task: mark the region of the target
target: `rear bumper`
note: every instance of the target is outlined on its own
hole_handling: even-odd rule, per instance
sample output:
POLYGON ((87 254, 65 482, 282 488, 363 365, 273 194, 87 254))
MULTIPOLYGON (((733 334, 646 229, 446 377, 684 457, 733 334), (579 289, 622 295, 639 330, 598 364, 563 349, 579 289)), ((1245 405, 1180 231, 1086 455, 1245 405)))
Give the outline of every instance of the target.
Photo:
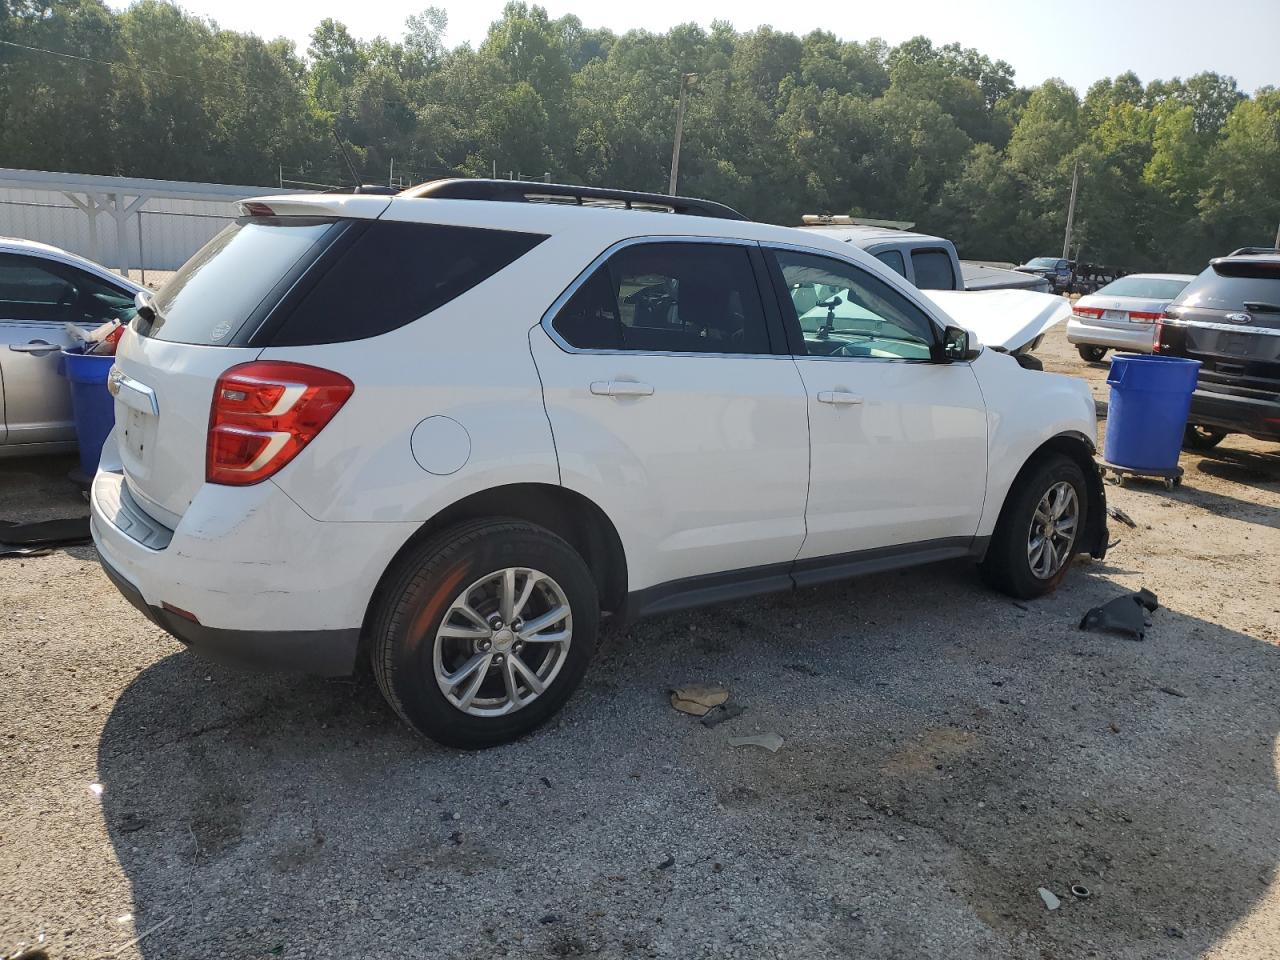
POLYGON ((1154 324, 1134 323, 1121 327, 1092 324, 1073 316, 1067 322, 1067 338, 1070 343, 1077 344, 1102 346, 1114 349, 1145 353, 1152 353, 1154 333, 1154 324))
POLYGON ((320 522, 310 517, 270 481, 248 487, 203 486, 197 493, 175 530, 166 529, 144 515, 130 496, 122 474, 104 469, 95 478, 90 498, 92 533, 104 570, 124 595, 156 624, 200 652, 248 663, 330 675, 350 672, 355 662, 360 631, 376 583, 415 526, 400 523, 320 522))
POLYGON ((1216 428, 1229 432, 1243 433, 1264 440, 1280 440, 1280 402, 1251 397, 1245 397, 1197 389, 1193 394, 1188 422, 1197 425, 1216 428))
POLYGON ((343 676, 351 673, 355 665, 359 643, 360 628, 302 631, 260 631, 211 628, 187 619, 163 608, 148 604, 139 589, 106 561, 100 560, 104 572, 125 598, 155 624, 192 649, 215 660, 269 669, 281 669, 327 676, 343 676))

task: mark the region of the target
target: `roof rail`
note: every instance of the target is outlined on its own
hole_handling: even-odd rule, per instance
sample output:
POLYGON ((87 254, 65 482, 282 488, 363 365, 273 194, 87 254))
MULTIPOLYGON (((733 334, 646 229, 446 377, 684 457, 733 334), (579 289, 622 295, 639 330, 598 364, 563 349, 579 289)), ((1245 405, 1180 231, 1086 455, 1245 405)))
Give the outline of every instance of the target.
POLYGON ((403 190, 399 197, 525 202, 567 203, 582 206, 621 206, 627 209, 642 208, 652 210, 663 210, 679 214, 736 220, 747 220, 744 215, 730 207, 713 201, 660 194, 592 187, 510 180, 456 178, 431 181, 403 190))
POLYGON ((1234 256, 1260 254, 1267 254, 1280 253, 1280 248, 1273 247, 1246 246, 1233 251, 1229 256, 1234 256))

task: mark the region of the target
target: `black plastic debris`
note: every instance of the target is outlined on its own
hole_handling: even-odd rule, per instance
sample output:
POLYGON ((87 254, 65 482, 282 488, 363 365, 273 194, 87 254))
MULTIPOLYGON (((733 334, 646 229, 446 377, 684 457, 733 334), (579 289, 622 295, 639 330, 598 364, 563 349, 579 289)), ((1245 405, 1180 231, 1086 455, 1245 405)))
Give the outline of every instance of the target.
POLYGON ((13 553, 29 555, 40 549, 90 542, 91 538, 88 516, 84 517, 60 519, 22 523, 10 521, 0 521, 0 554, 13 553))
POLYGON ((1090 609, 1081 620, 1079 628, 1083 630, 1108 631, 1128 635, 1138 640, 1145 640, 1145 632, 1150 623, 1148 613, 1158 608, 1158 601, 1155 594, 1143 587, 1139 592, 1118 597, 1101 606, 1090 609))
POLYGON ((1108 506, 1107 511, 1108 515, 1129 527, 1136 528, 1136 523, 1127 512, 1116 506, 1108 506))
POLYGON ((714 708, 701 718, 701 725, 710 728, 741 715, 745 710, 744 705, 734 702, 727 702, 714 708))

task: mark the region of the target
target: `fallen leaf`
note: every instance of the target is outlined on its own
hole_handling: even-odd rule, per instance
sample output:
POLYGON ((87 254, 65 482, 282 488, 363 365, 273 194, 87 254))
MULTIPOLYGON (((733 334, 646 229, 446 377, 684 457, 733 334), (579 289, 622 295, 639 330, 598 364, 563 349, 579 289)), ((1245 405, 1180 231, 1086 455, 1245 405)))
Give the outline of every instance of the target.
POLYGON ((671 705, 679 711, 694 716, 704 716, 713 708, 727 701, 729 697, 729 691, 723 687, 694 685, 675 689, 671 693, 671 705))

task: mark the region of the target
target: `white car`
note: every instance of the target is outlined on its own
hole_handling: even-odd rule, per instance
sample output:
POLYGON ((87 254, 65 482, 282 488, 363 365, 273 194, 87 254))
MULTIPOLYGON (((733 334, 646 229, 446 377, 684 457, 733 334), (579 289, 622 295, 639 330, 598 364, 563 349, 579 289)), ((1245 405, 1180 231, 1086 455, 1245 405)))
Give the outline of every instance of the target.
POLYGON ((60 350, 75 343, 66 326, 69 322, 87 330, 114 319, 126 320, 133 315, 135 294, 143 288, 97 264, 56 247, 22 239, 0 238, 0 458, 71 451, 77 446, 68 383, 59 373, 60 350))
POLYGON ((1079 298, 1074 305, 1067 327, 1068 341, 1077 345, 1081 358, 1091 362, 1101 361, 1110 348, 1141 353, 1152 353, 1156 326, 1166 308, 1195 277, 1181 274, 1131 274, 1113 281, 1092 294, 1079 298))
POLYGON ((602 612, 625 619, 950 558, 973 557, 991 583, 1019 598, 1053 590, 1079 551, 1101 556, 1107 543, 1103 489, 1093 461, 1095 405, 1084 381, 1023 369, 1012 357, 981 347, 921 292, 858 248, 813 233, 750 222, 717 203, 589 188, 466 180, 434 182, 393 197, 319 195, 257 199, 141 309, 120 342, 111 379, 117 421, 92 490, 92 527, 104 569, 133 604, 179 639, 213 653, 339 675, 367 657, 390 704, 415 729, 445 744, 479 748, 521 736, 559 709, 585 674, 602 612))

